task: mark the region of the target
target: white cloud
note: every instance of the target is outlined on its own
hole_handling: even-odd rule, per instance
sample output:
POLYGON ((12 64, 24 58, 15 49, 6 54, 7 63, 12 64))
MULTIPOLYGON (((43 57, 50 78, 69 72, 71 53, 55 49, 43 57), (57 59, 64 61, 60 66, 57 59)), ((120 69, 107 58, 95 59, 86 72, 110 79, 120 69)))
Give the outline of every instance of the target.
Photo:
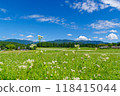
POLYGON ((34 19, 39 22, 45 22, 52 23, 64 26, 65 27, 73 29, 79 29, 79 27, 74 23, 76 22, 70 22, 68 23, 66 19, 58 17, 51 16, 37 15, 29 15, 27 16, 23 16, 20 18, 25 19, 34 19))
POLYGON ((33 36, 31 35, 29 35, 25 37, 29 38, 33 38, 33 36))
POLYGON ((112 19, 111 21, 105 20, 99 20, 95 23, 93 23, 90 25, 92 28, 99 29, 108 29, 118 27, 120 27, 120 23, 114 22, 112 19))
POLYGON ((107 33, 107 31, 98 31, 96 32, 93 33, 100 34, 107 33))
POLYGON ((52 17, 43 17, 35 20, 38 20, 36 21, 43 22, 47 22, 59 24, 58 23, 62 21, 58 18, 52 17))
POLYGON ((69 0, 65 0, 65 3, 69 3, 69 0))
POLYGON ((81 36, 75 40, 86 40, 84 41, 88 40, 92 40, 90 39, 88 39, 88 38, 84 36, 81 36))
POLYGON ((31 39, 28 39, 26 40, 31 41, 31 39))
POLYGON ((7 10, 3 8, 0 8, 0 12, 1 10, 4 14, 5 12, 6 14, 7 10))
POLYGON ((43 17, 45 16, 41 15, 33 14, 35 15, 31 15, 20 17, 22 18, 27 19, 31 19, 43 17))
POLYGON ((108 11, 111 12, 115 9, 113 8, 108 11))
POLYGON ((82 4, 81 9, 80 11, 84 10, 88 12, 89 13, 94 12, 92 11, 98 10, 98 5, 92 0, 88 0, 82 4))
POLYGON ((99 37, 94 37, 92 38, 97 39, 99 37))
POLYGON ((0 20, 8 21, 13 20, 9 17, 5 17, 7 18, 0 18, 0 20))
POLYGON ((72 34, 67 34, 67 36, 72 36, 72 34))
POLYGON ((17 34, 12 34, 10 35, 15 36, 17 34))
POLYGON ((20 38, 20 40, 24 40, 26 39, 20 38))
POLYGON ((99 38, 99 40, 103 40, 105 38, 99 38))
POLYGON ((79 12, 83 11, 87 11, 88 13, 92 13, 94 11, 102 10, 109 7, 112 8, 110 7, 115 8, 119 10, 120 10, 120 1, 118 0, 74 0, 73 2, 71 1, 70 3, 70 0, 66 0, 65 3, 69 5, 70 8, 78 10, 79 12))
POLYGON ((109 7, 109 5, 104 4, 99 4, 100 8, 100 9, 104 9, 109 7))
POLYGON ((119 10, 120 10, 120 1, 118 0, 101 0, 101 2, 103 2, 105 4, 111 6, 109 7, 113 7, 119 10))
POLYGON ((19 36, 23 37, 25 35, 21 34, 19 36))
POLYGON ((92 11, 98 10, 98 5, 95 1, 94 3, 94 0, 87 0, 84 2, 75 2, 71 3, 68 1, 64 2, 70 5, 68 6, 72 7, 71 8, 79 10, 79 12, 83 11, 83 10, 88 12, 89 13, 94 12, 92 11))
POLYGON ((2 38, 6 39, 8 37, 4 36, 2 38))
POLYGON ((116 34, 112 33, 107 36, 105 37, 110 40, 118 39, 118 36, 116 34))
POLYGON ((114 33, 112 32, 117 33, 117 30, 111 30, 108 32, 111 32, 114 33))

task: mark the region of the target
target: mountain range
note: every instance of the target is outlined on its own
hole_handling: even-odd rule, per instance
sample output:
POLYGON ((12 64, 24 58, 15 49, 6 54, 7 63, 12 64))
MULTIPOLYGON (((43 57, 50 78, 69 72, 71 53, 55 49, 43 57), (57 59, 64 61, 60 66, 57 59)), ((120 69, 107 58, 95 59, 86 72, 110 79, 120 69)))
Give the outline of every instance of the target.
MULTIPOLYGON (((88 44, 108 44, 106 42, 98 41, 89 41, 91 40, 86 41, 82 40, 78 41, 73 40, 63 39, 64 40, 58 39, 60 40, 48 41, 46 42, 55 43, 75 43, 88 44)), ((28 40, 12 39, 6 39, 8 40, 3 40, 1 41, 10 42, 14 42, 22 44, 35 44, 39 42, 36 42, 28 40)))

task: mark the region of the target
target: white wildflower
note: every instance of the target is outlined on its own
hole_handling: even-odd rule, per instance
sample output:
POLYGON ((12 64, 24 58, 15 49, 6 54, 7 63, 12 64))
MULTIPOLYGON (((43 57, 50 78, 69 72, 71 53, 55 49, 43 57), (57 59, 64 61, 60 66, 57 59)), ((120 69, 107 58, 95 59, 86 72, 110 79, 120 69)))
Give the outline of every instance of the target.
POLYGON ((71 69, 72 72, 75 72, 75 70, 71 69))
POLYGON ((90 56, 87 57, 90 58, 90 56))
POLYGON ((75 51, 72 51, 73 54, 75 54, 75 51))
POLYGON ((55 70, 55 75, 57 73, 55 70))
POLYGON ((53 61, 52 59, 52 63, 54 64, 58 61, 53 61))
POLYGON ((42 49, 40 52, 41 53, 43 53, 42 49))
POLYGON ((106 56, 106 54, 102 54, 102 56, 106 56))
POLYGON ((85 58, 81 57, 82 60, 85 58))
POLYGON ((94 78, 96 78, 96 75, 94 73, 94 78))
POLYGON ((64 77, 66 78, 63 78, 63 80, 68 80, 68 77, 64 77))
POLYGON ((76 80, 80 80, 80 78, 78 77, 74 77, 71 79, 76 80))
POLYGON ((24 60, 23 64, 30 63, 30 64, 34 62, 34 60, 31 60, 29 59, 25 61, 24 60))
POLYGON ((0 68, 0 71, 2 71, 2 68, 0 68))
POLYGON ((57 66, 58 69, 61 69, 59 68, 61 67, 57 66))
POLYGON ((86 55, 86 57, 90 55, 86 54, 84 54, 85 57, 86 55))
POLYGON ((75 46, 75 48, 80 49, 80 45, 78 44, 73 46, 75 46))
POLYGON ((32 68, 33 67, 33 63, 30 64, 32 65, 28 68, 32 68))
POLYGON ((82 71, 81 70, 77 71, 81 73, 82 71))
POLYGON ((37 47, 37 45, 35 44, 31 44, 30 47, 31 48, 37 47))
POLYGON ((1 65, 3 65, 3 62, 0 62, 1 65))
POLYGON ((109 58, 110 57, 106 57, 107 61, 109 58))
POLYGON ((45 64, 46 64, 46 62, 42 62, 45 64))
POLYGON ((49 74, 49 71, 47 71, 47 74, 49 74))
POLYGON ((64 60, 63 64, 67 64, 69 62, 65 61, 64 60))
POLYGON ((28 67, 24 65, 22 65, 18 67, 21 68, 26 69, 28 67))
POLYGON ((101 76, 99 73, 98 76, 101 76))
POLYGON ((86 69, 86 67, 83 67, 82 70, 86 69))
POLYGON ((34 53, 39 53, 39 51, 37 51, 34 53))
POLYGON ((53 64, 50 62, 48 62, 48 64, 53 64))
POLYGON ((68 56, 67 52, 65 55, 68 56))
POLYGON ((74 59, 73 57, 72 61, 76 60, 74 59))
POLYGON ((84 54, 84 56, 88 57, 89 58, 90 58, 89 54, 84 54))
POLYGON ((96 64, 96 66, 100 68, 100 65, 96 64))

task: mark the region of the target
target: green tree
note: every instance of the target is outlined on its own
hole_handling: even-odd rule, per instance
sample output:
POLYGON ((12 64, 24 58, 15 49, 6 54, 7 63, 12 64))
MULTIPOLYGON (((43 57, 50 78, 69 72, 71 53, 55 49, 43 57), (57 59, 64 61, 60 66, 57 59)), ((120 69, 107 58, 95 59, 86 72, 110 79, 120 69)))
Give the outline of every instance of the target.
POLYGON ((6 45, 6 48, 12 50, 12 49, 16 49, 16 46, 13 44, 10 44, 6 45))

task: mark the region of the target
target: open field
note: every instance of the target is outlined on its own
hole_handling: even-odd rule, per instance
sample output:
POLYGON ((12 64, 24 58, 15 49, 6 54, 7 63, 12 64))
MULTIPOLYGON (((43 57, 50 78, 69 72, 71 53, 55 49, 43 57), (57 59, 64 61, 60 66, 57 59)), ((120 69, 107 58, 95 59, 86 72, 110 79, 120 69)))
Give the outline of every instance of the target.
POLYGON ((6 51, 0 52, 0 79, 3 80, 18 80, 16 79, 23 80, 27 80, 25 79, 32 80, 78 80, 120 80, 120 50, 118 49, 101 49, 95 50, 95 48, 82 48, 79 50, 77 52, 75 48, 38 48, 37 50, 21 51, 6 51))

